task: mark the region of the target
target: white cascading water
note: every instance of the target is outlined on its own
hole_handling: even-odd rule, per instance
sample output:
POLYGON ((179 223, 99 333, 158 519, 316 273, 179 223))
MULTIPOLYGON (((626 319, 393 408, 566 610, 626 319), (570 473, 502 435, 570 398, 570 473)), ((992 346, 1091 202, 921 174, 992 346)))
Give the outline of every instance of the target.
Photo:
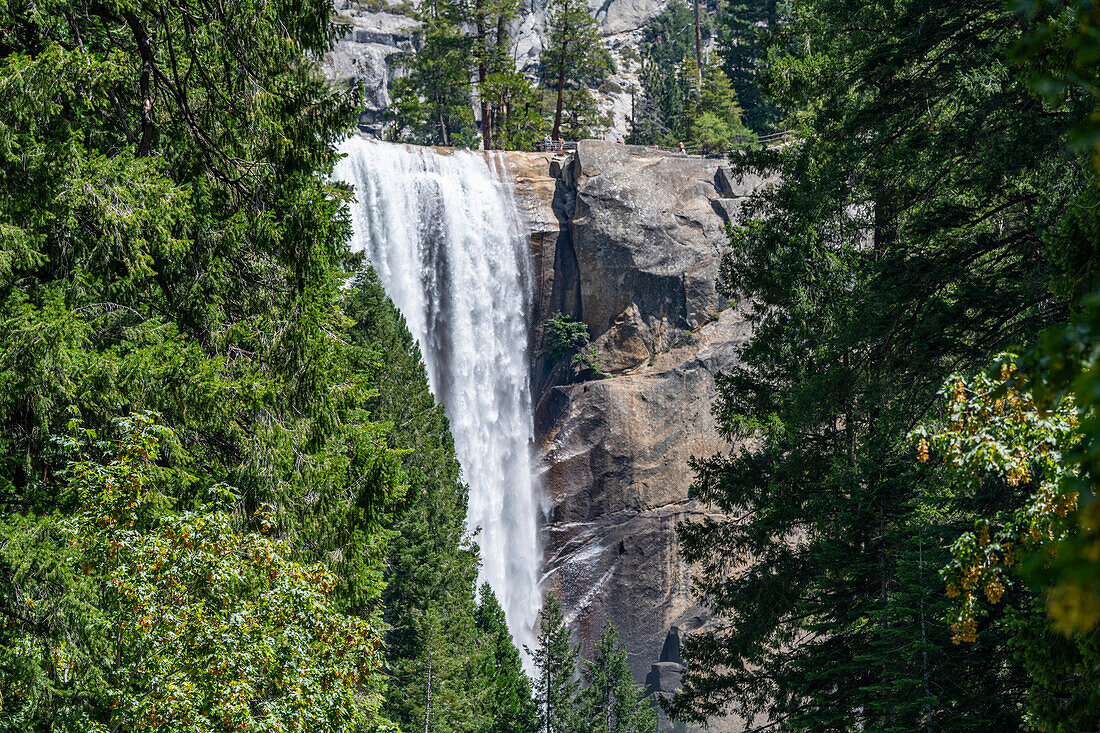
POLYGON ((468 527, 480 527, 481 579, 489 581, 506 613, 509 628, 517 644, 531 644, 541 598, 537 580, 541 557, 537 537, 538 498, 530 460, 533 435, 527 325, 531 299, 530 256, 524 226, 499 157, 466 151, 448 153, 352 137, 340 147, 345 156, 336 167, 335 177, 354 185, 358 202, 352 205, 353 249, 366 252, 386 291, 406 319, 410 331, 420 344, 432 391, 445 407, 469 492, 468 527))

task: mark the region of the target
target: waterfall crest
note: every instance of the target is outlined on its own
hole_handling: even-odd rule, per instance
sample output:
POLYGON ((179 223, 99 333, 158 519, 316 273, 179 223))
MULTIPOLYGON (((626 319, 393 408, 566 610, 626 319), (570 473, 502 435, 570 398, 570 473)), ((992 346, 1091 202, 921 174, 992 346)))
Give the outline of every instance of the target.
POLYGON ((404 317, 424 356, 430 387, 446 411, 469 492, 468 527, 480 527, 481 579, 490 582, 506 614, 509 628, 517 644, 532 644, 534 624, 541 604, 538 575, 541 558, 537 537, 537 489, 530 462, 533 434, 527 321, 532 299, 531 263, 525 228, 499 157, 466 151, 449 153, 352 137, 340 147, 345 156, 336 167, 335 177, 355 186, 358 202, 352 204, 353 249, 366 252, 386 291, 404 317))

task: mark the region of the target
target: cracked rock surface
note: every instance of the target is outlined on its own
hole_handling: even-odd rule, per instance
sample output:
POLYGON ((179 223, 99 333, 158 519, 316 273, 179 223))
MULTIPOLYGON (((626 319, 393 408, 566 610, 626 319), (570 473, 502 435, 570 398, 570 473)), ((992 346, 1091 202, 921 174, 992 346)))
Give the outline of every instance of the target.
MULTIPOLYGON (((568 159, 510 153, 509 166, 531 227, 536 287, 536 327, 532 336, 536 349, 541 335, 537 326, 559 309, 588 323, 608 378, 563 385, 561 370, 544 361, 536 364, 536 468, 548 497, 544 576, 546 587, 561 596, 568 618, 589 650, 607 617, 619 628, 636 681, 659 693, 673 692, 680 675, 679 639, 712 621, 691 595, 690 568, 679 558, 676 524, 703 518, 706 512, 687 495, 693 478, 688 458, 708 456, 725 449, 712 416, 716 375, 737 363, 737 349, 750 335, 743 310, 724 301, 714 289, 719 263, 727 245, 722 226, 739 211, 741 199, 768 182, 760 178, 737 179, 723 160, 661 154, 647 150, 585 140, 568 159)), ((744 722, 732 719, 712 722, 710 731, 737 731, 744 722)))

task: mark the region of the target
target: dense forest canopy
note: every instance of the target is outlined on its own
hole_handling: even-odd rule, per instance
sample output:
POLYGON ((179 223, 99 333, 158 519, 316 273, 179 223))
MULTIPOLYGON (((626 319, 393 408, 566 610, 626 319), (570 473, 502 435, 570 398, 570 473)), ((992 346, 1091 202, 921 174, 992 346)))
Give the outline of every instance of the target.
MULTIPOLYGON (((446 417, 430 393, 419 349, 372 270, 348 249, 350 190, 331 181, 337 142, 351 131, 356 93, 325 83, 316 64, 335 39, 327 0, 5 1, 0 13, 0 729, 16 731, 297 731, 642 732, 664 724, 653 699, 632 679, 618 631, 607 625, 584 660, 556 598, 547 598, 534 649, 517 650, 491 587, 476 587, 479 557, 466 517, 467 493, 446 417)), ((1094 730, 1100 715, 1099 417, 1100 9, 1092 0, 767 1, 686 4, 673 0, 643 33, 633 139, 648 144, 688 141, 708 152, 738 146, 736 170, 780 175, 746 202, 729 238, 719 287, 753 324, 736 369, 720 377, 716 413, 729 450, 696 460, 693 497, 713 509, 708 520, 679 528, 683 555, 696 565, 697 591, 718 622, 687 638, 682 690, 662 707, 680 725, 736 715, 758 729, 798 731, 1094 730), (788 143, 766 149, 750 143, 776 126, 795 131, 788 143)), ((394 83, 391 133, 400 140, 463 146, 527 148, 547 133, 583 138, 605 125, 592 92, 616 70, 587 4, 552 0, 539 74, 525 77, 509 54, 516 2, 424 0, 419 44, 394 83)), ((571 379, 603 377, 586 326, 559 314, 548 346, 571 379)))
POLYGON ((770 38, 760 83, 778 109, 800 125, 798 144, 734 156, 742 170, 779 170, 783 183, 756 196, 731 236, 720 284, 728 296, 746 303, 755 329, 738 368, 721 378, 717 413, 732 449, 697 463, 694 496, 714 506, 714 520, 681 527, 682 550, 697 566, 698 590, 723 623, 687 640, 688 673, 672 712, 692 721, 734 712, 764 727, 786 730, 1092 730, 1098 717, 1096 663, 1096 562, 1081 555, 1095 538, 1093 492, 1095 309, 1086 298, 1096 284, 1100 189, 1087 154, 1095 141, 1098 10, 1090 3, 857 3, 811 0, 789 3, 786 22, 770 38))
MULTIPOLYGON (((348 250, 347 188, 330 182, 336 149, 354 121, 354 93, 325 83, 316 62, 333 41, 330 3, 7 3, 0 19, 0 381, 0 725, 3 730, 322 730, 535 731, 541 723, 531 685, 490 587, 475 588, 479 556, 465 521, 467 497, 446 418, 429 391, 419 350, 370 268, 348 250)), ((615 661, 615 690, 639 704, 643 695, 615 661)), ((611 641, 596 666, 603 670, 623 652, 611 641)), ((506 115, 498 124, 502 140, 523 121, 506 115)), ((484 82, 506 92, 510 82, 494 70, 484 82)), ((489 64, 496 57, 487 41, 480 49, 489 64)))

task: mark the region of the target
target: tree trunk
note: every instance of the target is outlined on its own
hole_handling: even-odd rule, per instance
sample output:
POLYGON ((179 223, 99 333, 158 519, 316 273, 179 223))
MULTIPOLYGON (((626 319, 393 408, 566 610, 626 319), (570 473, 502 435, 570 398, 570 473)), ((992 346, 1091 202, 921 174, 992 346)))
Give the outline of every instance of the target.
POLYGON ((493 147, 491 106, 487 94, 488 59, 489 45, 486 30, 486 17, 483 7, 484 0, 480 0, 476 16, 477 49, 479 58, 478 67, 479 97, 481 101, 481 129, 484 149, 488 150, 493 147))
POLYGON ((567 53, 568 41, 563 41, 561 55, 557 88, 557 97, 555 117, 552 136, 555 141, 560 138, 560 132, 563 102, 563 97, 565 78, 566 54, 567 53))
POLYGON ((697 97, 701 97, 702 83, 701 39, 701 29, 699 0, 693 0, 694 4, 695 47, 696 51, 697 73, 697 97))
POLYGON ((141 107, 141 135, 137 150, 137 155, 144 158, 150 154, 154 127, 152 112, 153 97, 152 82, 154 59, 149 36, 136 15, 128 12, 123 14, 124 19, 130 27, 136 43, 142 63, 142 69, 139 81, 139 87, 142 100, 141 107))
POLYGON ((431 696, 432 670, 432 659, 429 654, 427 676, 427 688, 425 710, 425 724, 424 729, 425 733, 429 733, 431 696))

